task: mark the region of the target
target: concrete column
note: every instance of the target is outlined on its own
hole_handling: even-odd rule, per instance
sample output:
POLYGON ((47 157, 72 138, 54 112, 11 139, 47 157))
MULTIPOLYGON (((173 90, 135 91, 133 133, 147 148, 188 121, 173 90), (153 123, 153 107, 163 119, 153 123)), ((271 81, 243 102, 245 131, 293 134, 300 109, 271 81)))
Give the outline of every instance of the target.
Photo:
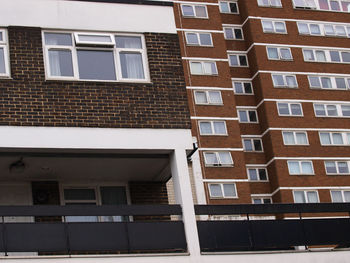
POLYGON ((183 219, 185 230, 188 250, 193 260, 192 262, 199 262, 200 253, 200 249, 199 240, 194 209, 194 205, 192 197, 191 187, 188 169, 186 153, 184 149, 175 149, 171 156, 171 170, 174 187, 175 197, 176 203, 182 205, 183 219))

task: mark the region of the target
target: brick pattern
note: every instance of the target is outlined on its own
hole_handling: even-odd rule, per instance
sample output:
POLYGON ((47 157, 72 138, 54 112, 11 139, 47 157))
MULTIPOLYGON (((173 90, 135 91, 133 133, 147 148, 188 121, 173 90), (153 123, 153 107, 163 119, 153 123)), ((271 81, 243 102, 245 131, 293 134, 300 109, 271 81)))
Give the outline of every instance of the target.
POLYGON ((17 27, 8 27, 11 74, 12 79, 0 79, 0 102, 1 106, 0 125, 25 126, 95 127, 112 128, 149 128, 186 129, 190 128, 190 123, 182 64, 177 34, 145 33, 151 82, 146 84, 79 81, 59 81, 45 80, 41 32, 41 28, 17 27))

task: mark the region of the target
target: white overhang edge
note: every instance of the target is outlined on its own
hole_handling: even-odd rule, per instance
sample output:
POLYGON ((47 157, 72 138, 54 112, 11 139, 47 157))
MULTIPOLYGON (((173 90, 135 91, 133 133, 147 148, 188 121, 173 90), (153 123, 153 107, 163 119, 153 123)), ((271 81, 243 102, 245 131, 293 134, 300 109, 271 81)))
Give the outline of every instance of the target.
POLYGON ((176 33, 176 28, 172 6, 141 5, 131 4, 92 2, 69 1, 61 0, 2 0, 0 11, 0 26, 4 27, 11 26, 24 26, 54 29, 84 30, 97 31, 128 32, 147 32, 170 33, 176 33))
POLYGON ((63 149, 147 149, 152 150, 193 149, 191 130, 183 129, 153 129, 101 128, 58 127, 30 127, 8 126, 0 126, 0 148, 44 148, 48 149, 52 148, 63 149))

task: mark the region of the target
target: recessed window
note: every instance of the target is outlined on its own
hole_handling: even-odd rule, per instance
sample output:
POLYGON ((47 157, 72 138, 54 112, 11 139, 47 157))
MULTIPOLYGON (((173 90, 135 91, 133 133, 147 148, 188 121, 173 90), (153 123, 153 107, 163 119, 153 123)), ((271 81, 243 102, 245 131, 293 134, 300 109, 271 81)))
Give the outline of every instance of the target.
POLYGON ((232 160, 230 152, 226 151, 221 151, 217 152, 204 152, 204 158, 206 166, 221 166, 225 167, 229 166, 233 166, 233 160, 232 160))
POLYGON ((203 135, 227 135, 227 132, 226 125, 225 121, 201 121, 199 122, 200 134, 203 135))
POLYGON ((263 20, 262 20, 261 23, 262 21, 263 32, 266 33, 271 33, 286 34, 287 32, 286 26, 284 21, 263 20))
POLYGON ((318 117, 341 117, 350 118, 350 105, 332 104, 314 104, 314 108, 315 116, 318 117))
POLYGON ((313 175, 314 173, 312 161, 287 161, 289 173, 291 175, 313 175))
POLYGON ((253 93, 252 83, 251 82, 239 81, 233 81, 233 85, 235 94, 250 95, 254 94, 253 93))
POLYGON ((319 132, 320 139, 321 145, 328 146, 349 146, 350 144, 350 133, 348 132, 319 132))
POLYGON ((256 110, 238 110, 238 112, 239 122, 244 123, 258 123, 257 113, 256 110))
POLYGON ((232 67, 248 67, 248 60, 246 55, 244 54, 229 54, 229 65, 232 67))
POLYGON ((256 197, 252 198, 252 203, 255 204, 270 204, 272 203, 272 199, 269 197, 256 197))
POLYGON ((143 35, 121 35, 86 33, 68 33, 44 32, 44 41, 46 60, 48 67, 46 71, 49 78, 58 79, 90 80, 113 81, 119 80, 124 81, 148 81, 145 46, 143 35))
POLYGON ((181 5, 182 13, 182 14, 184 17, 201 18, 208 18, 207 9, 205 5, 195 5, 183 4, 185 5, 181 5))
POLYGON ((196 75, 217 75, 218 73, 217 69, 216 64, 215 62, 194 61, 190 61, 190 68, 191 74, 196 75))
POLYGON ((295 8, 306 9, 316 9, 317 7, 315 0, 293 0, 293 4, 295 8))
POLYGON ((243 35, 243 31, 242 28, 238 27, 224 27, 224 35, 225 39, 230 40, 242 40, 244 39, 243 35))
POLYGON ((258 6, 265 7, 282 7, 282 5, 281 0, 257 0, 258 4, 258 6))
POLYGON ((350 27, 346 25, 317 23, 319 24, 314 23, 310 23, 298 22, 297 24, 299 33, 304 35, 321 36, 338 37, 342 37, 349 38, 350 36, 350 27))
POLYGON ((266 168, 249 168, 247 169, 248 173, 248 177, 250 181, 268 181, 267 171, 266 168))
POLYGON ((223 103, 221 93, 220 91, 195 91, 195 100, 196 104, 211 105, 222 105, 223 103))
POLYGON ((278 102, 277 104, 278 112, 279 116, 303 116, 302 107, 300 103, 290 103, 278 102))
POLYGON ((234 184, 209 184, 209 191, 210 197, 215 198, 237 198, 237 194, 236 185, 234 184))
POLYGON ((273 86, 276 88, 297 88, 298 86, 297 79, 295 75, 276 74, 272 74, 273 86))
POLYGON ((209 33, 202 33, 190 32, 186 32, 186 41, 187 45, 200 46, 213 46, 211 34, 209 33))
POLYGON ((223 13, 235 14, 239 14, 238 3, 234 1, 221 1, 219 2, 220 8, 220 12, 223 13))
POLYGON ((318 193, 316 190, 313 190, 309 191, 293 191, 294 201, 296 203, 319 203, 319 200, 318 193))
POLYGON ((244 137, 243 142, 244 151, 253 152, 263 152, 263 148, 261 139, 249 138, 245 138, 244 137))
POLYGON ((283 131, 282 133, 283 137, 284 145, 308 145, 308 139, 307 134, 306 132, 298 131, 283 131))
POLYGON ((309 49, 303 49, 303 51, 304 61, 313 62, 319 62, 338 63, 350 63, 350 52, 347 51, 329 50, 309 49))
POLYGON ((322 76, 318 76, 310 75, 309 77, 308 75, 309 84, 310 88, 315 89, 326 89, 343 90, 350 89, 350 78, 346 77, 342 77, 322 76))
POLYGON ((350 174, 349 167, 349 161, 325 161, 324 164, 325 164, 326 174, 331 175, 345 175, 350 174))
POLYGON ((274 47, 267 47, 267 51, 268 59, 273 60, 293 60, 292 54, 290 48, 274 47))
POLYGON ((332 190, 330 191, 331 195, 331 198, 333 203, 339 203, 346 202, 350 202, 350 190, 332 190))

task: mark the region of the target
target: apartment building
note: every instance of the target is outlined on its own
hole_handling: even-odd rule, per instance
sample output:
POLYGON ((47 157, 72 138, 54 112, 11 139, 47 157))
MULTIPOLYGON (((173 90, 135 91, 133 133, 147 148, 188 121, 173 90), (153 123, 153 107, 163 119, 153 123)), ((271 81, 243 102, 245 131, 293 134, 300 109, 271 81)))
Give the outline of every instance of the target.
POLYGON ((176 24, 181 43, 181 48, 192 121, 192 133, 198 141, 198 156, 193 162, 197 187, 204 189, 205 197, 198 200, 203 204, 268 203, 291 203, 350 202, 350 67, 350 1, 308 0, 195 1, 185 1, 175 3, 176 24))

